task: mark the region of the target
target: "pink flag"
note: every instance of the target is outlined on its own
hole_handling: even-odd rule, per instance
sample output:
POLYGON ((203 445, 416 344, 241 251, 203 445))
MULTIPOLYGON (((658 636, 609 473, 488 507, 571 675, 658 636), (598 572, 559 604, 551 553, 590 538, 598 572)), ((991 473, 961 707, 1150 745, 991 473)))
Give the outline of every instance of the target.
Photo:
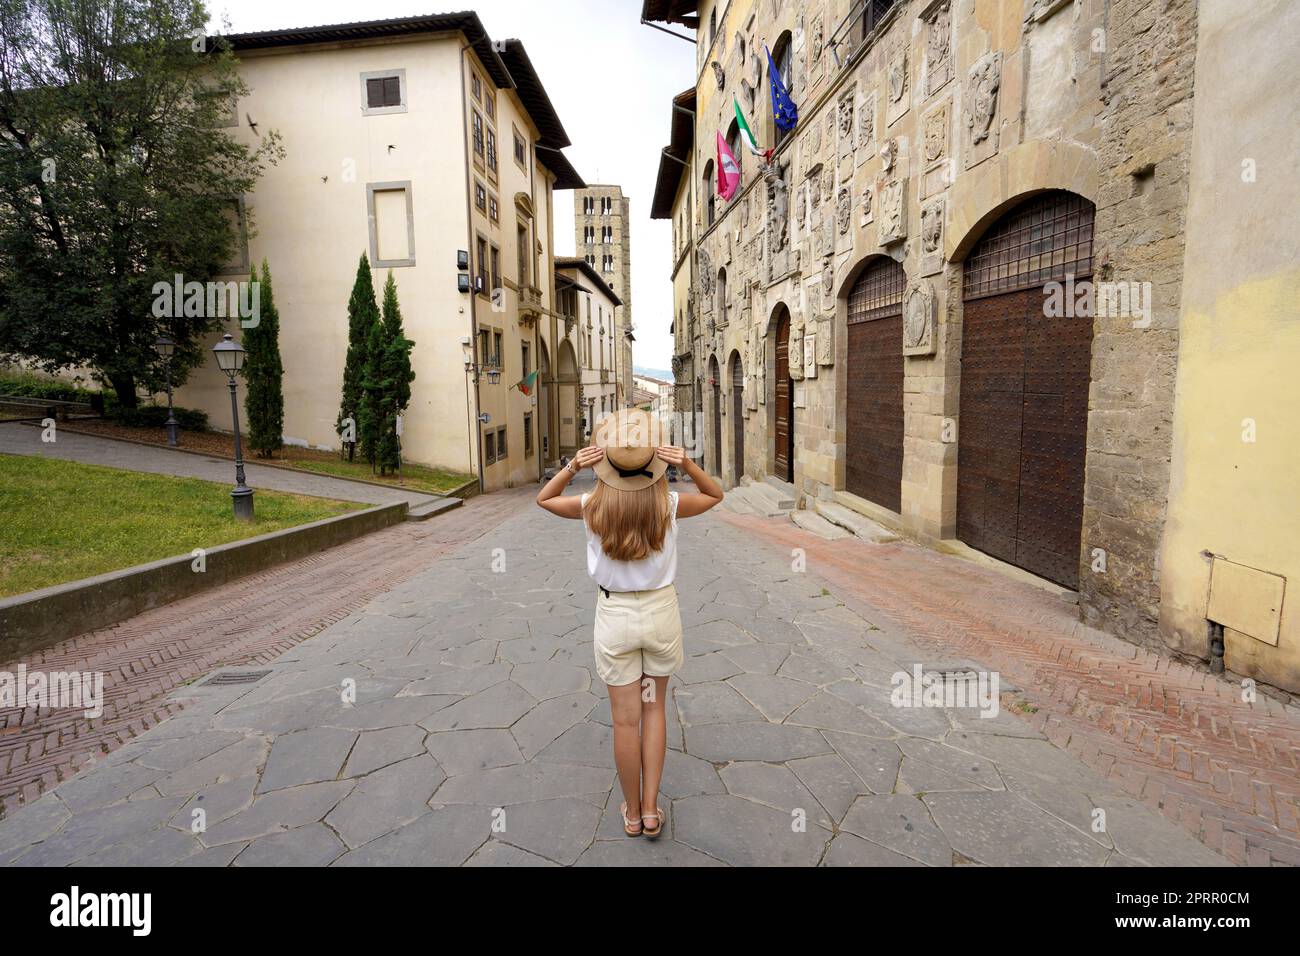
POLYGON ((730 200, 735 194, 739 187, 741 176, 739 165, 719 130, 717 134, 717 150, 718 154, 717 165, 718 180, 717 185, 719 195, 725 200, 730 200))

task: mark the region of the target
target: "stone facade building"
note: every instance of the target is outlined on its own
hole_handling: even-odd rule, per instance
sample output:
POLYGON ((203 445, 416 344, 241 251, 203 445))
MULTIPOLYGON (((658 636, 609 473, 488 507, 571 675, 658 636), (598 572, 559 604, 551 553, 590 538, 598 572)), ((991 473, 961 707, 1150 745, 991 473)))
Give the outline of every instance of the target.
MULTIPOLYGON (((1205 284, 1187 241, 1247 268, 1261 243, 1270 247, 1269 302, 1294 318, 1295 269, 1285 274, 1279 251, 1296 248, 1295 224, 1271 229, 1229 214, 1231 203, 1193 198, 1192 175, 1269 157, 1284 165, 1288 141, 1273 128, 1297 129, 1295 102, 1277 103, 1272 121, 1254 109, 1232 161, 1197 107, 1201 91, 1229 87, 1250 102, 1270 102, 1295 79, 1300 32, 1294 7, 1187 0, 799 0, 644 0, 642 19, 695 30, 698 54, 693 89, 675 98, 671 142, 661 158, 654 213, 674 224, 675 360, 679 397, 700 413, 703 462, 728 484, 774 476, 792 483, 801 508, 834 501, 917 541, 1024 574, 1079 601, 1083 618, 1135 641, 1209 659, 1221 631, 1229 669, 1300 691, 1300 609, 1284 602, 1285 579, 1300 574, 1299 548, 1282 549, 1277 534, 1298 532, 1295 468, 1269 474, 1238 458, 1237 427, 1201 441, 1186 390, 1189 287, 1228 294, 1232 266, 1216 258, 1205 284), (1172 506, 1193 500, 1202 468, 1230 495, 1234 474, 1269 506, 1253 538, 1172 506), (774 126, 766 48, 799 110, 790 132, 774 126), (741 186, 728 202, 716 193, 717 132, 731 144, 741 168, 741 186), (1232 71, 1233 53, 1258 55, 1288 76, 1232 71), (738 103, 770 163, 743 149, 732 104, 738 103), (1276 43, 1266 57, 1256 47, 1272 33, 1276 43), (1213 228, 1235 239, 1209 241, 1213 228)), ((1295 207, 1282 179, 1256 177, 1248 202, 1295 207)), ((1299 457, 1297 425, 1277 421, 1269 453, 1299 457)), ((1294 322, 1268 326, 1296 360, 1294 322)), ((1272 400, 1295 407, 1296 388, 1276 384, 1272 400)), ((1199 387, 1234 389, 1197 366, 1199 387)), ((1242 391, 1253 378, 1247 359, 1234 365, 1242 391)))
POLYGON ((575 243, 578 255, 599 272, 621 302, 617 314, 620 377, 617 383, 620 401, 625 404, 631 400, 633 384, 631 379, 633 330, 631 279, 630 204, 618 185, 591 185, 574 192, 575 243))
POLYGON ((581 257, 558 257, 556 261, 557 308, 563 319, 559 341, 554 393, 559 417, 559 456, 570 457, 589 442, 593 429, 602 416, 621 406, 618 384, 623 362, 619 347, 620 336, 616 326, 616 314, 621 302, 598 270, 581 257))

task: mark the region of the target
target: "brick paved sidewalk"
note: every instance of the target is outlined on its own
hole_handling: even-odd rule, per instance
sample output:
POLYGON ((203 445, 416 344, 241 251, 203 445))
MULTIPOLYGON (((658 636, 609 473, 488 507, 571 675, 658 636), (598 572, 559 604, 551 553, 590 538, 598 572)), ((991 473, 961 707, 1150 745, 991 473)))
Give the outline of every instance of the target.
POLYGON ((168 699, 169 692, 222 666, 265 662, 347 616, 378 595, 408 579, 450 549, 486 533, 519 508, 534 492, 523 490, 473 498, 462 507, 427 523, 404 523, 317 554, 190 597, 101 630, 85 633, 17 661, 0 662, 0 668, 13 672, 20 662, 30 669, 104 672, 105 709, 102 717, 92 722, 77 711, 0 710, 0 815, 68 779, 88 761, 110 752, 183 709, 183 701, 168 699))
POLYGON ((1046 591, 1008 579, 992 570, 907 543, 872 545, 853 539, 826 541, 781 520, 718 512, 723 519, 786 553, 793 547, 805 548, 809 572, 824 577, 839 596, 860 602, 878 624, 886 620, 933 649, 936 656, 970 658, 999 671, 1022 690, 1020 695, 1035 711, 1027 717, 1046 737, 1237 864, 1300 864, 1300 712, 1260 694, 1254 704, 1243 703, 1240 684, 1141 649, 1079 623, 1075 607, 1046 591))

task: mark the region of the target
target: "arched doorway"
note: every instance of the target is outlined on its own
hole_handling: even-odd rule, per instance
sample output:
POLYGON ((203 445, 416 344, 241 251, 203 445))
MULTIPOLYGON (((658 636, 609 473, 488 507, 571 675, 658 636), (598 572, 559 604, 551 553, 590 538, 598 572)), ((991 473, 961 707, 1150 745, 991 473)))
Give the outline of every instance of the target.
POLYGON ((709 367, 709 381, 712 398, 712 447, 714 458, 710 465, 710 473, 722 477, 721 397, 719 365, 716 356, 710 356, 709 367))
POLYGON ((900 264, 885 256, 874 258, 864 269, 849 293, 847 316, 846 490, 896 512, 901 511, 901 486, 904 442, 902 318, 906 276, 900 264))
POLYGON ((1094 205, 1076 194, 1055 190, 1039 194, 1008 211, 990 227, 968 255, 963 272, 963 327, 958 446, 957 535, 973 547, 1067 587, 1078 587, 1093 316, 1068 308, 1060 315, 1049 315, 1047 283, 1091 276, 1094 205))
POLYGON ((571 342, 567 338, 560 343, 558 351, 557 389, 558 393, 560 455, 570 457, 578 450, 579 436, 579 376, 576 356, 571 342))
POLYGON ((793 481, 794 447, 794 423, 793 384, 789 372, 789 354, 790 316, 788 308, 782 303, 776 322, 775 376, 774 389, 774 475, 786 481, 793 481))
POLYGON ((731 395, 730 412, 732 417, 733 471, 733 483, 739 484, 744 473, 744 418, 743 414, 744 396, 743 392, 744 382, 743 365, 738 351, 733 351, 729 362, 731 395))
POLYGON ((538 434, 537 438, 541 464, 544 468, 552 462, 554 449, 552 434, 552 419, 557 410, 553 407, 555 391, 551 383, 551 370, 548 350, 544 340, 539 340, 537 413, 536 417, 538 434))

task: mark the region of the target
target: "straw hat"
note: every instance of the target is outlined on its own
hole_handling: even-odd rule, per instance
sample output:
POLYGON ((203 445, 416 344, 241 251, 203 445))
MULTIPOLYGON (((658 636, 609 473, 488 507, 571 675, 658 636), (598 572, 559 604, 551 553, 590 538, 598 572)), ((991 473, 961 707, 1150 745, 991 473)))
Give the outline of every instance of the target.
POLYGON ((606 455, 593 466, 596 477, 602 482, 616 489, 634 491, 648 487, 664 476, 668 463, 657 457, 654 450, 662 444, 662 425, 645 410, 632 408, 618 410, 603 417, 597 422, 593 435, 593 444, 604 449, 606 455))

